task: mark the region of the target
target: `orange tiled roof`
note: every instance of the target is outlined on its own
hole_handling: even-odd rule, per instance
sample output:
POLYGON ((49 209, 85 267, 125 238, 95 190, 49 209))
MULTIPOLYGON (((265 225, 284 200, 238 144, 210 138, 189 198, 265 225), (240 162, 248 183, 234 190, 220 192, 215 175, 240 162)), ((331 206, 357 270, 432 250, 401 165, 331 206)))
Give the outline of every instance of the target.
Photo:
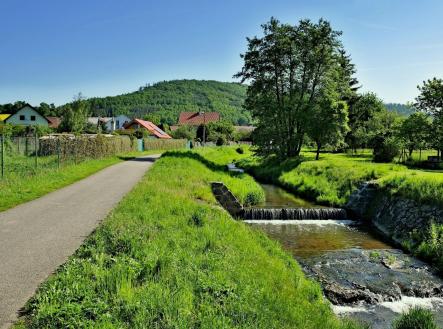
POLYGON ((125 126, 126 129, 130 129, 134 124, 137 124, 146 129, 150 132, 155 136, 162 139, 169 139, 173 138, 154 124, 152 122, 139 119, 135 119, 133 120, 127 124, 125 126))
POLYGON ((181 112, 179 118, 179 125, 187 124, 190 125, 197 125, 206 124, 210 122, 215 122, 220 121, 220 114, 217 112, 209 112, 205 113, 197 112, 181 112))

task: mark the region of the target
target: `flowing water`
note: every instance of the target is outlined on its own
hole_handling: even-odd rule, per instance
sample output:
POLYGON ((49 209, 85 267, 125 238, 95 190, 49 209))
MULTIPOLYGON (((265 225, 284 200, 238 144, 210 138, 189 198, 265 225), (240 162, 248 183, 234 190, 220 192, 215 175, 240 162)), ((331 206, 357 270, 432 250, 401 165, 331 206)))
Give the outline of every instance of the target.
MULTIPOLYGON (((335 314, 348 316, 371 323, 374 329, 390 328, 390 324, 399 314, 416 305, 432 309, 439 325, 443 328, 443 280, 436 276, 427 264, 405 254, 388 243, 379 235, 368 227, 347 219, 321 220, 266 220, 246 220, 250 225, 265 232, 269 237, 280 242, 284 249, 292 253, 302 266, 308 276, 320 282, 326 297, 331 301, 335 314)), ((275 186, 264 185, 267 200, 261 207, 266 208, 289 207, 318 208, 316 205, 297 198, 275 186)))
POLYGON ((285 208, 310 208, 319 207, 314 204, 303 199, 297 197, 274 185, 268 184, 260 184, 265 192, 265 201, 257 206, 264 208, 274 208, 278 207, 285 208))

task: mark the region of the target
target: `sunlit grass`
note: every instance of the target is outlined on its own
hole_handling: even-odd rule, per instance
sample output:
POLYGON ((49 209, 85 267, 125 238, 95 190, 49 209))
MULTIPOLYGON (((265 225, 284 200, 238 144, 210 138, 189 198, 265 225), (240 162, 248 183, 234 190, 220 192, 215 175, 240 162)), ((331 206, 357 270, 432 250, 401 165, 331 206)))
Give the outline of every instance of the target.
POLYGON ((14 159, 15 163, 21 163, 22 167, 17 171, 11 172, 6 175, 4 179, 0 179, 0 212, 25 202, 32 200, 82 179, 95 173, 109 166, 133 157, 150 154, 161 153, 163 151, 149 151, 147 152, 133 152, 122 155, 98 159, 85 160, 77 164, 73 163, 64 163, 59 170, 52 159, 42 158, 38 159, 38 164, 37 169, 33 167, 35 160, 16 158, 14 159))
MULTIPOLYGON (((246 177, 237 177, 209 168, 198 160, 184 156, 170 154, 157 161, 142 181, 117 207, 80 249, 60 270, 43 285, 26 309, 28 316, 21 323, 21 328, 264 328, 358 328, 357 325, 337 319, 324 299, 319 285, 306 279, 294 259, 266 236, 241 222, 234 221, 216 202, 210 190, 210 182, 216 180, 224 181, 240 199, 244 199, 248 188, 240 188, 246 177)), ((250 187, 254 188, 252 179, 250 187)))
POLYGON ((440 170, 429 171, 431 170, 409 169, 404 165, 393 163, 372 163, 371 151, 363 150, 356 154, 340 153, 341 154, 323 153, 318 161, 314 160, 315 154, 306 150, 301 153, 301 157, 289 159, 282 161, 272 158, 266 160, 253 156, 250 148, 243 146, 245 150, 244 154, 239 154, 235 151, 235 147, 214 148, 210 150, 200 149, 195 150, 207 160, 221 165, 234 162, 245 168, 260 180, 277 184, 286 188, 294 193, 322 204, 342 206, 346 203, 351 193, 357 189, 361 183, 370 180, 378 180, 381 186, 387 188, 391 193, 395 193, 420 202, 443 205, 443 174, 440 170))

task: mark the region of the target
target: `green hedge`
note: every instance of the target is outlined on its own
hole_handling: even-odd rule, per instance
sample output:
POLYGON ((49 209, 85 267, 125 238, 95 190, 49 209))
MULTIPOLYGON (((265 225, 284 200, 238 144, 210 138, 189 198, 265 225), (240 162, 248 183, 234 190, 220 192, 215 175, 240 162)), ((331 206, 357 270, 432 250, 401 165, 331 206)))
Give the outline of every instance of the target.
POLYGON ((136 150, 136 143, 127 136, 86 135, 79 136, 67 135, 58 135, 54 136, 48 136, 44 137, 39 140, 39 155, 55 155, 59 154, 62 161, 71 158, 81 159, 90 158, 95 159, 118 154, 130 152, 136 150))

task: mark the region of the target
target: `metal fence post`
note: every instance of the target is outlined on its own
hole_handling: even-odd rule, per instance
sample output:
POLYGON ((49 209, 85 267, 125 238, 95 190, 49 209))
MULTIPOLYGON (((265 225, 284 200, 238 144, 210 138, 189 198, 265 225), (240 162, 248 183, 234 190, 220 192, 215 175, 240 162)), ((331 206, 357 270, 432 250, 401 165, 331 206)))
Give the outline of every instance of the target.
POLYGON ((35 168, 37 171, 38 165, 38 142, 37 133, 36 131, 34 136, 35 152, 35 168))
POLYGON ((60 155, 61 157, 60 152, 60 138, 57 138, 57 168, 60 169, 60 155))
POLYGON ((4 153, 5 149, 4 144, 4 136, 3 134, 0 136, 1 140, 1 171, 1 176, 3 179, 4 175, 4 165, 5 167, 4 160, 4 153))

